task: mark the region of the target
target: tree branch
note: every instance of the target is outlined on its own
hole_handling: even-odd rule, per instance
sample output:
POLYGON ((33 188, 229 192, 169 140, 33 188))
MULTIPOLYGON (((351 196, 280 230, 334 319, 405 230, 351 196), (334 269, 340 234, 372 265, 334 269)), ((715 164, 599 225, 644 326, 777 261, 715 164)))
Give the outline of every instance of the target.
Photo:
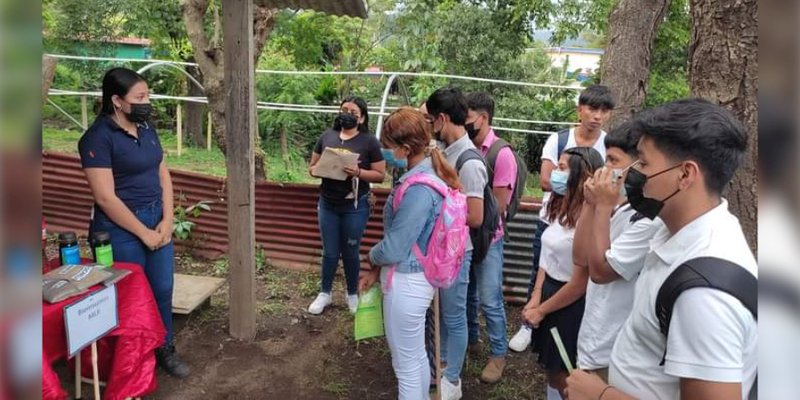
POLYGON ((221 48, 211 46, 204 30, 204 18, 209 4, 209 0, 183 0, 181 7, 187 35, 191 43, 196 61, 205 76, 214 75, 217 69, 221 69, 223 60, 221 48))
POLYGON ((276 22, 277 9, 270 9, 267 7, 257 6, 254 10, 254 25, 254 62, 256 66, 268 38, 276 22))

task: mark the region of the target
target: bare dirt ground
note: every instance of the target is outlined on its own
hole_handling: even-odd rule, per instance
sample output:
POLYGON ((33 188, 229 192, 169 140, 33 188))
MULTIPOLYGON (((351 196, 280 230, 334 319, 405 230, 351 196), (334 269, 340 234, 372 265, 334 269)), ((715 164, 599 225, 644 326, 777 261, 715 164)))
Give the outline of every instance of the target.
MULTIPOLYGON (((248 344, 231 339, 228 334, 227 287, 223 287, 212 299, 211 305, 186 318, 179 318, 176 324, 179 351, 192 367, 192 376, 182 382, 159 372, 159 390, 151 397, 168 399, 393 399, 397 397, 395 380, 389 351, 384 337, 356 343, 353 339, 353 319, 344 305, 344 292, 339 275, 334 291, 334 305, 319 316, 313 316, 304 311, 318 291, 318 274, 264 266, 258 274, 258 333, 255 341, 248 344)), ((545 390, 543 378, 530 353, 511 354, 505 378, 495 386, 481 383, 478 379, 489 349, 484 344, 481 355, 467 359, 463 375, 464 399, 542 399, 545 390)), ((178 264, 180 272, 224 275, 224 260, 211 264, 182 259, 178 264)), ((519 315, 519 307, 508 307, 509 316, 519 315)))

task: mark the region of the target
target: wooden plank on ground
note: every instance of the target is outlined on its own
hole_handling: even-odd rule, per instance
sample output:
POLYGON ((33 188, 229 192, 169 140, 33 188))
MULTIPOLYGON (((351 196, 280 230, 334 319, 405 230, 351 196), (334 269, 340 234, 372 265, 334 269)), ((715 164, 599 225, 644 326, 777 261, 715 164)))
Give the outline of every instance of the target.
POLYGON ((189 314, 202 304, 220 288, 225 283, 225 279, 212 277, 180 274, 174 274, 174 283, 172 309, 173 313, 178 314, 189 314))

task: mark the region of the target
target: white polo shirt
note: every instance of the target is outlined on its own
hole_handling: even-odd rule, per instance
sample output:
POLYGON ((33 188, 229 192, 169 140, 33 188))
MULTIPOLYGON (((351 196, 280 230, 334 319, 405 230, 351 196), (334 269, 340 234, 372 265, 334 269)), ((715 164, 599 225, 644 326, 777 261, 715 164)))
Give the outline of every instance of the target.
POLYGON ((751 313, 735 298, 721 291, 705 288, 693 288, 683 293, 674 304, 668 342, 660 331, 654 308, 658 291, 669 274, 685 261, 704 256, 718 257, 735 263, 757 276, 757 263, 747 244, 738 221, 728 210, 727 200, 693 221, 672 236, 665 226, 656 232, 645 260, 645 264, 636 284, 633 308, 617 339, 612 352, 608 383, 635 397, 645 399, 680 399, 680 377, 719 382, 742 382, 742 398, 746 399, 757 373, 757 324, 751 313), (666 346, 666 364, 659 366, 666 346))
POLYGON ((636 212, 627 204, 619 207, 612 216, 610 223, 610 232, 611 246, 606 252, 606 259, 614 271, 624 278, 605 284, 596 284, 590 280, 587 286, 585 311, 579 332, 577 350, 577 362, 580 369, 600 369, 609 367, 611 353, 615 340, 633 305, 635 281, 644 265, 644 261, 649 249, 651 239, 657 230, 664 225, 660 219, 651 220, 638 215, 635 219, 636 212))
POLYGON ((569 282, 573 269, 573 262, 572 251, 574 240, 575 228, 566 228, 557 221, 552 221, 549 226, 542 234, 542 247, 540 259, 540 267, 552 278, 561 282, 569 282))

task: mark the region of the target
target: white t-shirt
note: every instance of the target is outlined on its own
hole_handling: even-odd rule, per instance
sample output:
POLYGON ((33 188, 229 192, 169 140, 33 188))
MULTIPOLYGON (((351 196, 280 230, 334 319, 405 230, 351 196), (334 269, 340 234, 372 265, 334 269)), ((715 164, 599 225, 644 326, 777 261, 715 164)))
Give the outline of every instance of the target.
POLYGON ((630 313, 633 304, 635 281, 644 264, 645 257, 649 249, 650 241, 657 229, 664 225, 660 219, 651 220, 640 216, 634 217, 637 213, 627 204, 617 209, 610 221, 610 248, 606 253, 606 258, 614 271, 625 278, 605 284, 596 284, 590 280, 587 286, 585 311, 578 336, 577 355, 578 366, 583 369, 599 369, 608 367, 613 346, 618 333, 630 313))
POLYGON ((734 297, 721 291, 707 288, 694 288, 686 291, 675 302, 667 341, 660 331, 654 308, 658 291, 669 274, 686 260, 705 256, 718 257, 735 263, 757 276, 757 263, 747 244, 738 221, 728 210, 727 201, 696 219, 672 236, 665 226, 656 232, 645 260, 645 264, 636 284, 633 308, 617 339, 612 352, 608 383, 635 397, 645 399, 680 399, 680 377, 718 382, 742 382, 742 399, 747 398, 757 372, 758 357, 757 346, 758 335, 757 324, 752 314, 734 297), (665 365, 659 366, 666 348, 665 365))
MULTIPOLYGON (((553 164, 558 165, 559 154, 558 153, 558 134, 551 134, 546 141, 544 146, 543 146, 541 158, 542 161, 547 160, 551 161, 553 164)), ((600 135, 593 145, 593 148, 598 151, 605 161, 606 153, 606 148, 604 142, 606 131, 601 131, 600 135)), ((551 193, 549 192, 543 192, 542 206, 539 213, 540 220, 546 221, 546 207, 549 201, 551 193)), ((570 128, 569 135, 564 150, 577 147, 577 143, 575 137, 575 128, 570 128)))
POLYGON ((553 221, 547 229, 542 233, 542 247, 540 259, 540 267, 553 279, 563 282, 569 281, 573 270, 573 262, 572 251, 574 240, 575 229, 562 226, 558 221, 553 221))

